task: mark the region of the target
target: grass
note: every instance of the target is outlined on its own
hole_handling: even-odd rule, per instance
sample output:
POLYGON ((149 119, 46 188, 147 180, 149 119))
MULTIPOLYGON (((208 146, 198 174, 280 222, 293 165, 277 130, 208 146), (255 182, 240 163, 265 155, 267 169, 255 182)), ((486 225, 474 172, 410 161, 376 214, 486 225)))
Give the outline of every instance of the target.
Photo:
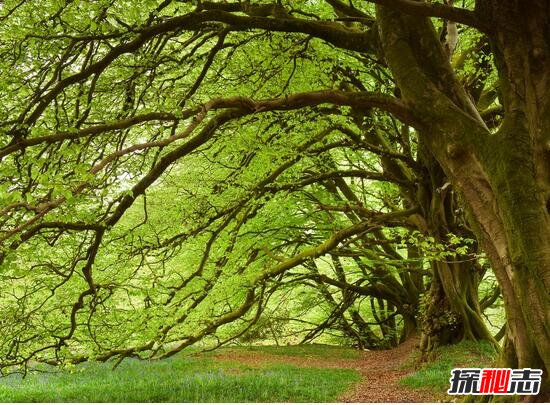
POLYGON ((361 352, 357 349, 342 347, 320 344, 304 344, 302 345, 278 346, 252 346, 245 348, 250 351, 261 352, 277 355, 283 355, 305 357, 320 357, 328 359, 355 359, 361 357, 361 352))
MULTIPOLYGON (((217 360, 208 356, 196 355, 194 356, 177 356, 166 360, 153 362, 127 359, 115 371, 111 370, 112 364, 90 363, 74 367, 71 371, 52 372, 29 375, 23 380, 18 374, 0 378, 0 402, 6 402, 322 402, 333 401, 353 383, 360 379, 359 373, 353 370, 339 369, 302 368, 281 364, 271 364, 261 368, 248 366, 239 363, 217 360)), ((325 352, 331 351, 325 347, 325 352)))
POLYGON ((440 347, 434 350, 433 356, 433 360, 425 364, 416 372, 403 378, 400 382, 406 386, 417 389, 422 388, 428 388, 436 392, 446 392, 449 386, 450 371, 456 367, 467 367, 478 368, 491 367, 495 359, 496 353, 493 347, 487 342, 478 342, 464 341, 455 345, 445 346, 440 347))

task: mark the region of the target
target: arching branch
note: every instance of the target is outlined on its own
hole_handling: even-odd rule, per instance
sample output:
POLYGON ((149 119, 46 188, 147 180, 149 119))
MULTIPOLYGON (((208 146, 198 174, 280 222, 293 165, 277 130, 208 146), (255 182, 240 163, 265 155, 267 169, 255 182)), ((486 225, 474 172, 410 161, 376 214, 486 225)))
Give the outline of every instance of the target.
POLYGON ((418 16, 429 17, 437 17, 467 25, 477 29, 482 32, 489 34, 492 33, 492 27, 490 23, 483 20, 473 11, 462 8, 445 5, 441 4, 410 0, 367 0, 369 2, 397 9, 404 13, 418 16))

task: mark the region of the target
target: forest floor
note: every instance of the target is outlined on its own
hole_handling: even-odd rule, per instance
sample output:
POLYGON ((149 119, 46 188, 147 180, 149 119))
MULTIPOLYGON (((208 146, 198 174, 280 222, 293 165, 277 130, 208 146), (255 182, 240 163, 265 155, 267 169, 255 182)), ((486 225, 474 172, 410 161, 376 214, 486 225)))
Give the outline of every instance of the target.
POLYGON ((393 350, 365 351, 345 347, 317 344, 287 346, 233 346, 205 352, 199 348, 190 348, 180 354, 161 361, 145 361, 128 358, 113 371, 113 362, 102 363, 92 362, 58 368, 49 365, 32 371, 23 379, 19 373, 0 378, 0 402, 336 402, 451 402, 456 399, 446 394, 451 369, 455 367, 486 367, 492 364, 492 347, 488 344, 465 342, 436 349, 430 362, 416 368, 418 353, 416 340, 409 340, 393 350))
POLYGON ((338 401, 347 402, 433 402, 450 401, 445 392, 441 393, 427 389, 417 389, 411 388, 399 382, 400 379, 415 372, 414 365, 411 359, 411 353, 415 350, 416 340, 411 339, 396 348, 390 350, 372 351, 363 351, 355 358, 322 357, 315 354, 308 355, 300 354, 295 355, 267 353, 259 351, 246 351, 241 349, 225 350, 214 353, 214 357, 219 360, 235 362, 257 367, 263 367, 268 364, 279 363, 289 364, 301 367, 352 369, 358 371, 361 375, 361 380, 340 396, 338 401))

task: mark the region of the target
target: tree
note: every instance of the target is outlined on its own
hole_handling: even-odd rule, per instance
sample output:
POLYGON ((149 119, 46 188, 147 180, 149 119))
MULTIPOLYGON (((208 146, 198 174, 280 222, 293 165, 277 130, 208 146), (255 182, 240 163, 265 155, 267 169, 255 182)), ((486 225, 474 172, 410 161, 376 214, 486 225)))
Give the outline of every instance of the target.
POLYGON ((395 9, 380 7, 378 11, 383 46, 386 51, 385 55, 404 97, 420 115, 430 119, 429 126, 419 131, 463 197, 478 239, 489 256, 503 292, 507 311, 510 365, 524 367, 533 363, 547 369, 550 359, 548 332, 548 284, 549 276, 546 251, 548 244, 548 179, 544 167, 547 161, 543 135, 547 130, 548 106, 544 98, 549 59, 548 46, 541 47, 540 32, 533 29, 534 20, 543 27, 548 25, 548 9, 541 3, 533 2, 524 9, 518 4, 479 2, 474 13, 464 13, 465 16, 475 16, 480 22, 474 24, 490 38, 499 76, 499 89, 504 110, 503 122, 496 133, 489 131, 468 95, 453 74, 445 54, 434 50, 437 44, 433 29, 426 19, 404 14, 395 9), (410 80, 411 73, 417 78, 414 82, 410 80), (429 102, 438 107, 427 108, 429 102))
MULTIPOLYGON (((234 204, 199 199, 203 185, 188 190, 194 202, 183 210, 197 215, 197 225, 153 241, 137 233, 140 248, 124 265, 136 265, 136 269, 110 281, 101 272, 120 260, 112 247, 130 237, 123 231, 125 219, 146 207, 146 197, 170 170, 191 162, 208 167, 196 157, 212 148, 239 150, 229 140, 248 141, 249 159, 256 159, 270 139, 249 129, 258 118, 289 134, 286 142, 304 152, 318 143, 302 134, 335 124, 350 125, 350 108, 368 118, 374 110, 399 122, 401 130, 413 133, 429 159, 435 159, 461 201, 476 239, 488 256, 502 290, 507 316, 506 366, 550 368, 549 310, 550 252, 549 103, 547 99, 550 51, 547 39, 550 11, 543 0, 528 2, 480 0, 461 8, 446 4, 398 0, 291 2, 199 2, 196 6, 167 0, 158 5, 152 2, 49 3, 38 10, 29 3, 4 2, 2 35, 8 39, 2 46, 2 127, 6 132, 0 152, 4 181, 0 194, 4 198, 1 260, 15 291, 4 292, 8 348, 2 356, 18 363, 46 350, 60 351, 72 339, 86 341, 78 326, 83 321, 80 310, 99 311, 108 299, 120 298, 123 284, 141 275, 144 263, 153 260, 147 246, 172 246, 189 239, 205 247, 193 277, 184 278, 178 287, 143 283, 143 290, 161 288, 165 303, 153 318, 138 309, 131 322, 152 318, 165 336, 179 326, 200 303, 228 301, 228 309, 211 313, 216 320, 206 324, 198 335, 182 328, 183 347, 248 312, 258 301, 262 284, 315 257, 324 255, 352 236, 361 234, 376 222, 412 213, 406 209, 380 214, 334 231, 321 244, 293 252, 278 262, 249 242, 235 243, 236 236, 261 206, 247 203, 262 196, 265 187, 287 169, 256 172, 266 181, 220 191, 234 204), (228 261, 234 270, 252 266, 257 272, 247 280, 248 287, 230 296, 204 291, 214 289, 205 273, 223 277, 228 261), (49 307, 69 319, 50 339, 41 334, 52 332, 35 324, 35 314, 58 289, 67 292, 62 304, 49 307), (187 310, 162 325, 172 298, 196 282, 196 290, 187 293, 187 310), (34 290, 21 279, 39 275, 41 282, 34 290), (48 246, 67 253, 67 257, 49 257, 48 246), (43 332, 21 336, 20 325, 43 332), (457 22, 463 43, 454 52, 457 22), (21 263, 16 257, 29 257, 40 254, 35 262, 21 263), (297 139, 289 135, 299 126, 303 131, 297 139), (23 344, 32 347, 23 354, 15 354, 23 344)), ((132 347, 114 340, 98 343, 103 358, 155 348, 154 330, 149 342, 132 347)), ((106 332, 113 326, 106 321, 89 327, 106 332)), ((128 295, 125 310, 137 305, 128 295)), ((221 180, 226 172, 219 168, 216 174, 221 180)), ((449 270, 437 267, 439 275, 449 270)))

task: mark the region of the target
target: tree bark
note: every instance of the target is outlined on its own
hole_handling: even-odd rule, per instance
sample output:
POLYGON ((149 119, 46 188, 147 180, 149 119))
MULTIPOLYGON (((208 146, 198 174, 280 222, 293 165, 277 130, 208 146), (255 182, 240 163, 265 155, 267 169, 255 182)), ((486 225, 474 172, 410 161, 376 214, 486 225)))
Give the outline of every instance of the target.
POLYGON ((544 369, 544 383, 538 399, 549 400, 550 340, 550 100, 550 44, 548 37, 550 22, 550 7, 546 1, 536 0, 530 2, 486 0, 478 2, 478 13, 493 23, 495 29, 490 38, 500 79, 499 83, 505 112, 503 124, 496 133, 491 133, 481 119, 465 91, 456 78, 437 38, 431 22, 424 18, 406 15, 384 7, 377 8, 381 39, 386 59, 406 101, 424 123, 419 130, 420 136, 440 163, 456 189, 462 194, 470 221, 479 242, 489 257, 503 293, 508 325, 508 338, 503 365, 544 369))
MULTIPOLYGON (((432 273, 431 286, 423 301, 421 319, 422 335, 420 348, 423 354, 423 358, 427 358, 432 350, 440 345, 456 343, 464 339, 488 341, 497 346, 496 342, 482 319, 482 312, 479 304, 478 289, 481 277, 481 270, 476 258, 468 255, 453 254, 431 262, 432 273)), ((423 218, 419 223, 419 230, 434 238, 437 243, 446 245, 450 234, 471 239, 475 236, 467 229, 457 204, 455 195, 442 168, 427 149, 420 143, 417 159, 426 172, 418 186, 417 201, 423 213, 423 218)))

